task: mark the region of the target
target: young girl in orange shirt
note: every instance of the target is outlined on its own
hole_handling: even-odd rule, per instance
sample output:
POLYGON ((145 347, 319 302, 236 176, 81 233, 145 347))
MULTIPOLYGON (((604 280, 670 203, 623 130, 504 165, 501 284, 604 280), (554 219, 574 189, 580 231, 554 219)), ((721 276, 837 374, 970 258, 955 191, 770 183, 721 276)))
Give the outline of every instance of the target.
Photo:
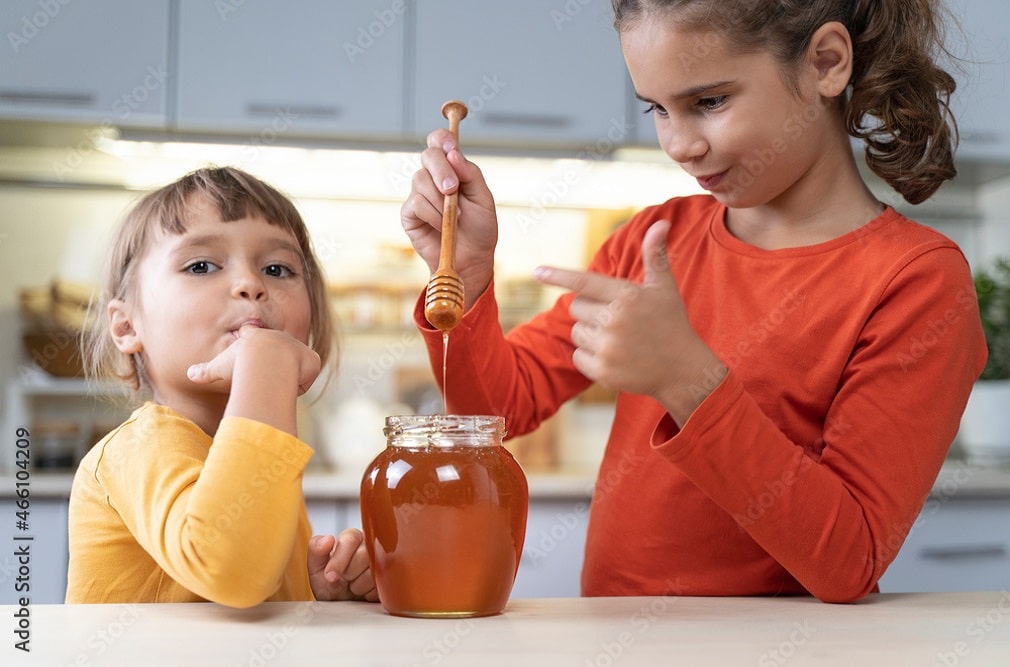
MULTIPOLYGON (((947 103, 955 81, 931 59, 940 49, 942 6, 931 0, 614 0, 617 32, 635 90, 654 120, 662 149, 709 194, 676 198, 641 211, 612 235, 584 271, 540 267, 536 279, 569 290, 550 310, 502 335, 492 281, 497 230, 494 200, 477 166, 465 159, 447 130, 431 133, 401 219, 414 248, 434 272, 437 267, 443 195, 459 189, 455 267, 465 285, 465 315, 450 336, 447 383, 450 412, 504 414, 511 435, 528 432, 594 382, 618 391, 615 415, 591 505, 582 582, 585 595, 734 595, 808 593, 826 601, 852 601, 873 592, 921 510, 959 425, 959 417, 987 356, 968 264, 956 244, 878 201, 860 175, 849 140, 865 140, 868 167, 912 204, 924 201, 954 174, 955 132, 947 103)), ((441 335, 424 322, 420 301, 416 317, 441 378, 441 335)))

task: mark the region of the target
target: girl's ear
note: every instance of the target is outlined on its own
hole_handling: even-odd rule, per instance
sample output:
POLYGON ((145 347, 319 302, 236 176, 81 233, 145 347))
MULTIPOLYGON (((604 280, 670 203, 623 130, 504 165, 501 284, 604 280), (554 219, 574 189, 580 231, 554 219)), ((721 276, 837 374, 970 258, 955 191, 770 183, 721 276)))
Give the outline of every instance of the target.
POLYGON ((839 22, 827 22, 814 33, 808 48, 808 61, 815 71, 818 91, 821 96, 832 99, 842 94, 848 86, 852 74, 853 62, 853 51, 851 37, 847 29, 839 22))
POLYGON ((109 328, 114 344, 120 352, 128 355, 140 352, 143 346, 139 336, 133 326, 130 316, 128 304, 119 299, 112 299, 108 306, 109 328))

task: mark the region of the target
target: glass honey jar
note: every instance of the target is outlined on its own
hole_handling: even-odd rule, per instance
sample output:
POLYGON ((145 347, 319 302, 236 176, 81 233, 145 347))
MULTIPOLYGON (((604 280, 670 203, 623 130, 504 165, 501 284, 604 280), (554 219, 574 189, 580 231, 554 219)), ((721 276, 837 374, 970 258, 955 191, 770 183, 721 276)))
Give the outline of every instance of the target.
POLYGON ((416 617, 462 617, 485 616, 500 613, 508 601, 520 561, 525 535, 528 507, 528 484, 522 469, 503 445, 504 418, 491 416, 413 415, 386 417, 384 432, 388 443, 364 472, 360 495, 363 532, 381 604, 389 614, 416 617))

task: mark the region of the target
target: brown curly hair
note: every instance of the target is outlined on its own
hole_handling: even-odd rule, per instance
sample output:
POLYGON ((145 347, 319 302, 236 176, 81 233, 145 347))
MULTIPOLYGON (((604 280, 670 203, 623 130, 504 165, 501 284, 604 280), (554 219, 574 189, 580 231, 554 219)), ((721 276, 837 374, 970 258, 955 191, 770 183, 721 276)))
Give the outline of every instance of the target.
POLYGON ((114 299, 128 299, 135 293, 138 263, 156 229, 178 235, 185 231, 190 200, 195 195, 201 195, 211 201, 225 223, 259 214, 269 223, 291 232, 298 244, 302 257, 312 316, 309 345, 319 355, 324 367, 336 352, 337 344, 335 324, 322 270, 314 252, 308 231, 301 216, 290 199, 270 185, 243 171, 232 167, 199 169, 141 198, 117 227, 106 264, 102 292, 90 305, 92 325, 82 333, 82 347, 86 374, 92 379, 118 377, 135 393, 150 389, 139 354, 127 355, 116 349, 110 333, 107 312, 110 301, 114 299))
POLYGON ((617 31, 627 30, 641 20, 665 14, 688 28, 716 28, 741 52, 768 51, 782 65, 788 79, 790 68, 799 62, 817 28, 835 20, 848 28, 853 44, 853 71, 844 105, 845 122, 849 134, 866 142, 866 161, 870 169, 914 205, 926 200, 946 181, 955 177, 954 154, 958 139, 956 123, 948 103, 956 85, 953 77, 936 63, 937 56, 948 53, 944 45, 944 19, 948 14, 938 0, 717 0, 612 0, 617 31))

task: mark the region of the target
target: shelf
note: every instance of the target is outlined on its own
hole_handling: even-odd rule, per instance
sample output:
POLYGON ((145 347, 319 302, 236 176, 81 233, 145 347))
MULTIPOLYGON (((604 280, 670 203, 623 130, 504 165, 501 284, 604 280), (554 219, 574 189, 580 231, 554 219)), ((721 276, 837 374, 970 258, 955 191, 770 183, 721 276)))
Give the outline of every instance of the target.
POLYGON ((31 369, 23 369, 20 377, 13 382, 25 396, 66 396, 71 397, 92 395, 97 396, 106 396, 125 393, 125 389, 117 383, 110 381, 97 383, 81 378, 61 378, 46 375, 42 372, 31 369))

